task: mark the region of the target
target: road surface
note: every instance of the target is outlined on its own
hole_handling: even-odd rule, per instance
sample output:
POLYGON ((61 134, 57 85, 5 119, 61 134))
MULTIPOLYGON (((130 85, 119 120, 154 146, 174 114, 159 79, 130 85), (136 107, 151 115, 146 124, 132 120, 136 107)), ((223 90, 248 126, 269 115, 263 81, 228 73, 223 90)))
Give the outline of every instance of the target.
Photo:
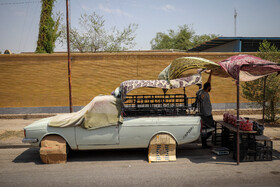
POLYGON ((251 162, 242 162, 238 167, 232 159, 231 155, 223 156, 217 156, 211 153, 211 149, 202 149, 196 144, 191 144, 177 150, 177 162, 147 163, 147 150, 140 149, 132 150, 83 151, 71 152, 69 156, 67 164, 55 164, 49 165, 40 163, 39 149, 35 148, 0 149, 0 182, 1 186, 177 186, 276 186, 280 186, 280 155, 278 151, 273 161, 251 162))

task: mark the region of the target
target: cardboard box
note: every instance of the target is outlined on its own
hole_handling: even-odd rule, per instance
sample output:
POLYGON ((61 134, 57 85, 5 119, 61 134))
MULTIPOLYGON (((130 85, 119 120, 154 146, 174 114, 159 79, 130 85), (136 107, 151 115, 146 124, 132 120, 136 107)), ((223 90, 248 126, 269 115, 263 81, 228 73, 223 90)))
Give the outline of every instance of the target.
POLYGON ((149 163, 153 162, 166 161, 176 161, 176 142, 173 137, 167 134, 162 133, 155 136, 152 139, 149 146, 149 150, 148 155, 149 163))
POLYGON ((66 145, 66 141, 61 137, 57 135, 51 135, 44 138, 41 143, 40 154, 41 159, 43 163, 48 164, 53 164, 66 163, 67 161, 66 145))

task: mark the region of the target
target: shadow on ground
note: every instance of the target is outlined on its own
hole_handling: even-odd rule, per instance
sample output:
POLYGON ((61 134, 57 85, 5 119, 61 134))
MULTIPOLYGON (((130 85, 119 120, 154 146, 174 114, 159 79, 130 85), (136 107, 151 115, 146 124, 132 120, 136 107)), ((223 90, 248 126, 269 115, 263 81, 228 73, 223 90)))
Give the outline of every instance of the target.
POLYGON ((101 150, 81 151, 71 151, 69 155, 68 156, 68 162, 77 162, 100 161, 104 162, 109 161, 107 162, 114 161, 129 161, 136 160, 147 161, 147 156, 148 152, 147 149, 121 149, 119 150, 101 150))
POLYGON ((26 150, 16 157, 13 161, 15 163, 28 163, 43 164, 41 161, 40 157, 39 148, 30 148, 26 150))
MULTIPOLYGON (((148 149, 123 149, 121 150, 102 150, 80 151, 71 151, 68 155, 68 159, 67 157, 68 162, 96 162, 103 161, 101 162, 122 161, 143 161, 148 163, 148 149)), ((225 162, 234 163, 232 159, 227 156, 222 156, 215 160, 213 153, 211 153, 211 149, 201 149, 201 147, 196 144, 186 144, 188 145, 180 146, 177 150, 177 159, 186 159, 192 162, 196 163, 217 162, 225 162)), ((36 164, 42 164, 39 153, 39 148, 29 148, 23 152, 12 161, 15 163, 28 163, 32 162, 36 164)))
POLYGON ((219 156, 211 152, 214 147, 206 148, 206 149, 201 147, 201 144, 193 143, 191 144, 186 144, 179 147, 178 146, 177 153, 177 159, 181 159, 185 158, 189 160, 190 162, 198 164, 203 163, 208 163, 210 162, 214 164, 220 164, 233 165, 237 163, 233 160, 232 154, 227 155, 223 155, 219 156))
MULTIPOLYGON (((236 160, 234 159, 233 158, 233 154, 231 150, 229 155, 216 155, 216 154, 212 152, 212 149, 220 146, 215 146, 211 148, 205 149, 201 148, 200 144, 191 143, 193 144, 186 144, 180 147, 178 147, 177 152, 177 158, 186 158, 190 160, 191 162, 196 163, 202 163, 211 162, 214 164, 236 164, 236 160)), ((280 160, 280 153, 278 150, 274 149, 272 151, 272 160, 280 160)), ((248 160, 246 161, 244 160, 240 162, 251 162, 254 160, 248 160)), ((264 161, 270 161, 268 160, 261 160, 257 161, 253 161, 255 162, 264 161)))
MULTIPOLYGON (((70 152, 67 157, 67 161, 70 162, 91 162, 102 161, 104 162, 109 161, 107 162, 114 161, 123 161, 138 160, 147 161, 147 149, 126 149, 122 150, 101 150, 79 151, 70 151, 70 152)), ((43 164, 40 157, 39 148, 29 148, 16 157, 13 161, 15 163, 28 163, 43 164)))
MULTIPOLYGON (((68 155, 68 159, 67 157, 68 162, 98 162, 103 161, 101 162, 122 161, 141 161, 148 162, 148 149, 122 149, 120 150, 102 150, 80 151, 71 151, 68 155)), ((185 159, 189 160, 190 162, 199 164, 202 163, 208 163, 228 165, 235 165, 236 161, 233 159, 232 152, 228 155, 223 155, 219 156, 213 153, 212 152, 212 148, 202 149, 200 144, 194 143, 186 144, 178 147, 176 156, 178 160, 185 159)), ((32 162, 36 164, 42 164, 39 152, 39 148, 29 148, 23 152, 12 161, 15 163, 27 163, 32 162)), ((280 154, 277 150, 273 150, 273 160, 280 160, 280 154)))

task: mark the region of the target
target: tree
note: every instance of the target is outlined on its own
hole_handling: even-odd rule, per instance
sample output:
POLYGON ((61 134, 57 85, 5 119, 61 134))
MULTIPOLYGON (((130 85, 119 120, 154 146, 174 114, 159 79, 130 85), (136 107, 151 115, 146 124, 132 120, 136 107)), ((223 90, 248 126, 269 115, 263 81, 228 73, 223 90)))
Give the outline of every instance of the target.
MULTIPOLYGON (((118 30, 114 27, 108 31, 105 28, 105 21, 103 17, 94 12, 89 15, 84 13, 79 19, 79 29, 74 27, 70 29, 70 41, 71 51, 78 51, 82 53, 85 52, 109 51, 117 51, 126 50, 136 45, 134 41, 135 37, 135 32, 137 29, 138 25, 134 24, 129 24, 129 26, 121 31, 118 30)), ((66 43, 67 36, 65 26, 61 29, 62 33, 60 39, 62 44, 66 43)))
POLYGON ((60 16, 54 21, 52 17, 52 11, 53 5, 55 0, 42 0, 42 7, 41 12, 40 23, 36 52, 39 53, 52 53, 54 50, 55 46, 55 42, 58 36, 59 36, 58 29, 60 21, 60 16))
MULTIPOLYGON (((168 35, 164 33, 160 32, 159 31, 156 35, 156 37, 150 42, 151 44, 151 48, 154 49, 173 49, 174 43, 173 39, 168 35)), ((172 30, 168 31, 171 32, 172 32, 172 30)))
POLYGON ((192 38, 193 46, 193 47, 199 45, 203 43, 211 40, 218 37, 219 36, 214 34, 210 34, 206 35, 208 34, 205 34, 201 35, 196 35, 192 38))
MULTIPOLYGON (((265 113, 265 117, 267 121, 275 122, 277 119, 277 114, 279 114, 279 108, 277 108, 277 104, 279 107, 280 97, 280 83, 279 85, 280 80, 280 76, 279 75, 278 77, 276 73, 271 75, 267 76, 266 81, 266 87, 265 94, 266 100, 265 113)), ((264 79, 266 78, 262 78, 254 81, 248 82, 246 82, 242 85, 244 97, 251 101, 254 101, 260 104, 264 103, 263 102, 263 91, 264 79)), ((257 56, 261 57, 260 58, 275 62, 280 63, 280 52, 275 45, 271 45, 268 41, 262 41, 264 42, 260 43, 259 52, 257 56)))
POLYGON ((155 38, 152 39, 150 43, 151 43, 151 48, 154 49, 170 49, 187 50, 192 48, 195 46, 212 39, 218 37, 218 35, 211 34, 209 35, 206 34, 202 35, 195 35, 195 31, 190 27, 186 25, 184 25, 179 27, 178 31, 171 30, 173 29, 168 30, 168 34, 167 34, 160 32, 157 33, 155 38))
POLYGON ((114 27, 112 31, 107 37, 107 44, 104 49, 106 51, 117 51, 126 50, 133 47, 136 43, 134 41, 135 37, 134 33, 136 30, 138 26, 133 24, 130 24, 128 27, 123 29, 123 31, 119 31, 114 27))

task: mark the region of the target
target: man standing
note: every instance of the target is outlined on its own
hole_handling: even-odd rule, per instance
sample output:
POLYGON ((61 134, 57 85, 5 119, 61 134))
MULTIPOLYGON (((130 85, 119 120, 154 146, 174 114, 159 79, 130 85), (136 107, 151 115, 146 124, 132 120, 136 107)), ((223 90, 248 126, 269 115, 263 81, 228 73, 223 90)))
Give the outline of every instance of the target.
POLYGON ((203 89, 204 90, 199 91, 198 96, 200 103, 200 108, 202 116, 201 115, 203 122, 203 128, 201 136, 202 140, 202 147, 207 148, 207 140, 212 134, 213 129, 214 131, 214 122, 212 114, 212 105, 211 105, 209 92, 211 91, 211 81, 212 71, 210 71, 210 74, 207 82, 204 84, 203 89))

